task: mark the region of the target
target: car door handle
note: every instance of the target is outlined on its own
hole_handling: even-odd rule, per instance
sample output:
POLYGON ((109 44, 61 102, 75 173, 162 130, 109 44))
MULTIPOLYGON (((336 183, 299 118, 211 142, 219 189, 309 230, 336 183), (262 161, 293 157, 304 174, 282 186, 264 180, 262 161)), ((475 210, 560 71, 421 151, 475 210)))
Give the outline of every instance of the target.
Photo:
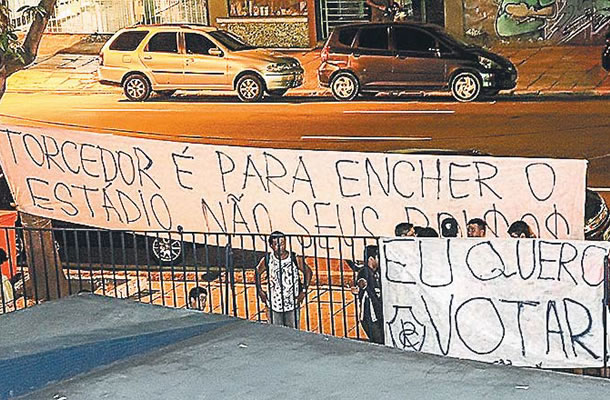
POLYGON ((360 53, 353 53, 353 57, 356 58, 360 57, 360 53))
POLYGON ((150 56, 144 56, 143 59, 146 60, 150 60, 153 58, 150 56))

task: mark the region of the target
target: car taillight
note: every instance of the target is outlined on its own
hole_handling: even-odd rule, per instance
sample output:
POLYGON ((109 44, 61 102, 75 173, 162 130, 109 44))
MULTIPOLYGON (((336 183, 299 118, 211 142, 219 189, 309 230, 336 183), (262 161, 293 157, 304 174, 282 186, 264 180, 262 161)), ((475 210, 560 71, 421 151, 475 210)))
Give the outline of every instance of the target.
POLYGON ((323 48, 321 51, 321 60, 322 62, 326 62, 328 60, 329 56, 329 47, 328 45, 324 47, 323 48))
POLYGON ((104 57, 103 53, 100 53, 99 56, 100 62, 100 66, 103 66, 104 64, 104 57))

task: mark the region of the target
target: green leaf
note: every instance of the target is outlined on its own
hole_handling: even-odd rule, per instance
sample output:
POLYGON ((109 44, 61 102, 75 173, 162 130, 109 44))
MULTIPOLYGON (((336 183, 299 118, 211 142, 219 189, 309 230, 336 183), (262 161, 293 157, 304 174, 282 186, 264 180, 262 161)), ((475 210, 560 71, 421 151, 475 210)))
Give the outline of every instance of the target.
POLYGON ((37 15, 41 17, 45 17, 47 14, 46 10, 42 6, 38 5, 39 6, 24 5, 17 10, 18 13, 23 13, 23 15, 28 16, 35 16, 37 15))

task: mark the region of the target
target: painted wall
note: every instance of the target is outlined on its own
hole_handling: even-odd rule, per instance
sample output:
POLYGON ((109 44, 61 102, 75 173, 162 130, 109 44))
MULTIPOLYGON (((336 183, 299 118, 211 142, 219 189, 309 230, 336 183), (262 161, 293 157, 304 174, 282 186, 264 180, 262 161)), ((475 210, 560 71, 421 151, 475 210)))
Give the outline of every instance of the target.
POLYGON ((309 37, 309 25, 306 17, 287 17, 285 18, 218 18, 216 22, 218 26, 231 32, 244 39, 244 41, 250 45, 257 47, 274 48, 304 48, 310 46, 309 37))
POLYGON ((546 44, 603 44, 604 36, 610 27, 610 0, 463 0, 464 36, 482 44, 491 44, 498 41, 507 43, 520 42, 530 43, 540 41, 546 44))

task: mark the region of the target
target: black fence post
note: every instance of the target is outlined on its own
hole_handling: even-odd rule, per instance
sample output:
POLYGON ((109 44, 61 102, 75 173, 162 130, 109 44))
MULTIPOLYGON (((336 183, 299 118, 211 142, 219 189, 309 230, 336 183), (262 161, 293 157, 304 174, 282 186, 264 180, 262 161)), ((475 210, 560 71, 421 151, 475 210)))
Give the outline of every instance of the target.
POLYGON ((225 247, 225 263, 227 271, 228 277, 225 281, 225 296, 226 314, 229 315, 229 289, 231 293, 232 312, 235 317, 237 314, 237 309, 235 289, 234 262, 232 245, 231 243, 232 239, 232 235, 227 235, 227 243, 225 247))
POLYGON ((610 255, 610 251, 604 258, 604 305, 602 308, 603 312, 602 317, 602 321, 604 325, 604 373, 601 375, 605 378, 609 377, 608 376, 608 315, 608 263, 610 255))

